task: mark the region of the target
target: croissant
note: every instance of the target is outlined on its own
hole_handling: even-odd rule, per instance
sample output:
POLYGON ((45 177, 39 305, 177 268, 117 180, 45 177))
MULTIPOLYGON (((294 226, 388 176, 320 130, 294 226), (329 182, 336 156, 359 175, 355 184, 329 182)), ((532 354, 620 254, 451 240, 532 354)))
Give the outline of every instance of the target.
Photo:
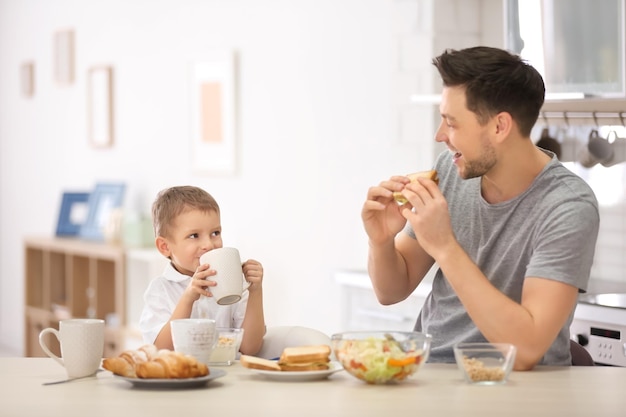
POLYGON ((117 375, 132 378, 189 378, 209 375, 209 368, 204 364, 197 361, 194 357, 175 352, 165 349, 159 350, 153 345, 145 345, 136 350, 128 350, 123 352, 117 357, 109 358, 105 358, 102 363, 103 368, 108 370, 117 375))
POLYGON ((136 364, 152 360, 158 356, 158 349, 153 345, 145 345, 135 350, 128 350, 123 352, 117 357, 104 359, 102 364, 103 368, 109 370, 115 374, 127 377, 135 378, 137 377, 135 369, 136 364))
POLYGON ((112 372, 117 375, 132 378, 136 378, 137 376, 135 370, 135 364, 130 362, 124 357, 115 357, 113 358, 105 358, 102 363, 103 368, 112 372))
POLYGON ((155 360, 145 362, 137 364, 135 368, 137 377, 142 378, 190 378, 208 375, 209 373, 208 367, 194 358, 190 356, 175 352, 168 353, 159 355, 155 360))

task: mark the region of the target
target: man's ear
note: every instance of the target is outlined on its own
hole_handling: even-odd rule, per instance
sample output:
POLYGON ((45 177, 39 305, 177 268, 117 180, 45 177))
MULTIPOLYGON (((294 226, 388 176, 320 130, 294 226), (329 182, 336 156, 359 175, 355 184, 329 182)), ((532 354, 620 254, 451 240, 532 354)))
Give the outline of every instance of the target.
POLYGON ((513 128, 514 122, 509 112, 499 112, 495 117, 495 133, 497 142, 501 142, 508 137, 511 133, 513 128))
POLYGON ((157 249, 161 254, 167 258, 169 258, 171 253, 168 242, 167 241, 164 237, 160 236, 158 236, 155 240, 155 244, 157 249))

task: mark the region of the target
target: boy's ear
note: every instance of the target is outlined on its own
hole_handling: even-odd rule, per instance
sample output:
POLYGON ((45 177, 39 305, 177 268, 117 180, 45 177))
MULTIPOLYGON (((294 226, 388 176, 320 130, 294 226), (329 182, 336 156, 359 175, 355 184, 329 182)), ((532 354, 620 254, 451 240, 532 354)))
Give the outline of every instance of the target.
POLYGON ((170 250, 169 245, 167 241, 164 237, 160 236, 158 236, 155 240, 155 244, 157 249, 164 257, 169 258, 170 256, 170 250))

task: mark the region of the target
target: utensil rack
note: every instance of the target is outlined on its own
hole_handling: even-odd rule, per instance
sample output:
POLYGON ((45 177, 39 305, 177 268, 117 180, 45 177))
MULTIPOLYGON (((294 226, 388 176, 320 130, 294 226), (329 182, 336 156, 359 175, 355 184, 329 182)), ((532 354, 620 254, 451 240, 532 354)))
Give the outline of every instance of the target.
POLYGON ((626 127, 626 100, 622 99, 595 99, 563 100, 551 100, 545 102, 539 116, 539 121, 547 125, 558 124, 569 126, 574 125, 600 126, 603 125, 621 125, 626 127))

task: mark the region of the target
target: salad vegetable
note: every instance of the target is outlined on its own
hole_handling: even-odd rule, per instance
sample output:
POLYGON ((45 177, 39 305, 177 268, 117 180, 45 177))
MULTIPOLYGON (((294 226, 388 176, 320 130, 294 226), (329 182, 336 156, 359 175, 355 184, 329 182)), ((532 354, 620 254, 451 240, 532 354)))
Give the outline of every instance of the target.
POLYGON ((381 384, 393 380, 402 380, 417 371, 421 362, 424 353, 422 349, 408 349, 402 350, 398 342, 385 339, 371 337, 363 340, 342 340, 337 347, 336 354, 346 370, 369 383, 381 384))

